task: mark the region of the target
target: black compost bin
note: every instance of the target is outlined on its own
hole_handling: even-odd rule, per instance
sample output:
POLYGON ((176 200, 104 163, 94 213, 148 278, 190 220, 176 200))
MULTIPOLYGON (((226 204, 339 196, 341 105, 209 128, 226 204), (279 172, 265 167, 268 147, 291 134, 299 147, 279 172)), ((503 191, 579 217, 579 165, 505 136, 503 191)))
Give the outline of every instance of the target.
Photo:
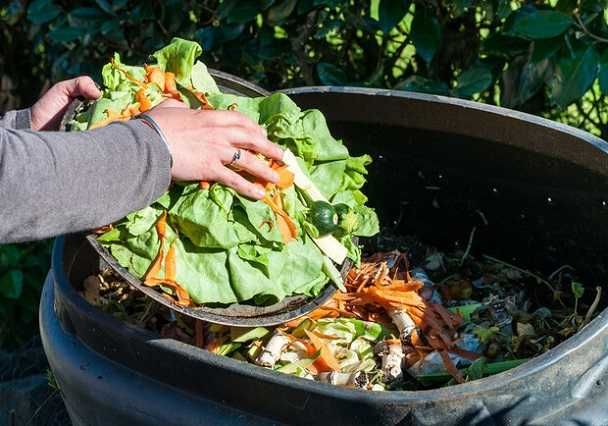
MULTIPOLYGON (((99 268, 99 260, 80 234, 56 239, 52 268, 45 283, 40 312, 41 332, 46 353, 75 425, 132 425, 267 424, 285 423, 310 424, 491 425, 608 424, 608 322, 605 311, 573 337, 548 352, 515 369, 485 379, 456 386, 427 391, 373 392, 345 389, 277 373, 202 350, 122 323, 88 304, 76 293, 81 281, 99 268)), ((415 234, 422 240, 444 248, 458 240, 464 245, 472 226, 480 227, 474 249, 528 267, 547 272, 566 262, 574 266, 588 283, 603 284, 607 276, 608 170, 608 144, 587 133, 525 114, 460 100, 420 94, 352 88, 303 88, 287 92, 303 107, 317 107, 326 114, 332 132, 342 138, 354 153, 368 152, 374 156, 367 191, 383 222, 402 234, 415 234), (488 225, 480 226, 481 211, 488 225)), ((248 85, 248 95, 258 90, 248 85)))

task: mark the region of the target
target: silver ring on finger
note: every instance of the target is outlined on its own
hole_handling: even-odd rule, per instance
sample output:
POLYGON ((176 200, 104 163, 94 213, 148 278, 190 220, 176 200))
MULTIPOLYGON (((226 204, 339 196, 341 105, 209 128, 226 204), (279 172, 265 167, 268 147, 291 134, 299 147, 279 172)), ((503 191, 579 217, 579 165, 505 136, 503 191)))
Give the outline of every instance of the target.
POLYGON ((237 149, 234 153, 231 160, 227 165, 228 166, 234 166, 237 161, 240 160, 241 156, 241 149, 237 149))

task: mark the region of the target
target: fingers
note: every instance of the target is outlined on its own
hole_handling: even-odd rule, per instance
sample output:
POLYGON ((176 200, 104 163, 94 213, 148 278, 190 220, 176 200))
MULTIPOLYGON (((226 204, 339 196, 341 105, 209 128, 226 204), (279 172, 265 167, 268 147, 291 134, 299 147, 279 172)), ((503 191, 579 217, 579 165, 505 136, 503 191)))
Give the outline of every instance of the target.
POLYGON ((254 152, 260 153, 269 158, 281 161, 283 157, 283 151, 275 144, 271 142, 265 138, 252 138, 250 137, 239 142, 235 142, 235 146, 241 147, 254 152))
POLYGON ((99 98, 101 95, 101 91, 97 87, 94 81, 89 76, 82 76, 73 79, 64 81, 57 84, 59 90, 66 96, 70 98, 74 98, 80 96, 84 97, 85 99, 92 100, 99 98))
POLYGON ((258 177, 264 181, 274 183, 278 182, 279 178, 278 174, 267 165, 267 163, 258 158, 250 152, 236 148, 226 148, 222 154, 222 159, 224 164, 233 166, 243 170, 254 176, 258 177), (233 162, 234 155, 238 151, 241 157, 233 162))
POLYGON ((250 198, 257 199, 264 198, 265 192, 263 188, 247 180, 235 172, 225 167, 221 167, 217 172, 215 178, 216 181, 224 184, 234 189, 239 193, 250 198))
POLYGON ((214 131, 217 135, 218 139, 225 139, 232 145, 236 147, 245 149, 253 152, 262 154, 267 157, 272 159, 281 160, 284 152, 279 147, 268 140, 265 135, 259 133, 253 132, 248 128, 238 127, 231 127, 227 128, 223 127, 218 127, 214 131))
POLYGON ((200 120, 201 125, 216 127, 238 127, 247 129, 255 134, 266 137, 266 131, 260 126, 245 115, 236 111, 214 110, 200 110, 195 112, 198 120, 200 120))

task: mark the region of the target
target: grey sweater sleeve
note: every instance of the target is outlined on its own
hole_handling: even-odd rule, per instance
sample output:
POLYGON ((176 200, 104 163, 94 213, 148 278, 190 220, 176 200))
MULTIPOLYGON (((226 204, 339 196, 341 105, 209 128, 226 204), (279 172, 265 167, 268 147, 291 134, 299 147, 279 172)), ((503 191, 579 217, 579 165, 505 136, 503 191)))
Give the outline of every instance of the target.
POLYGON ((155 201, 169 186, 171 161, 169 150, 157 132, 141 120, 110 124, 106 127, 90 131, 70 133, 60 132, 36 132, 28 130, 15 130, 20 127, 29 127, 29 112, 14 112, 6 114, 0 124, 0 160, 0 243, 15 242, 45 238, 61 234, 96 228, 116 221, 130 212, 144 207, 155 201))
POLYGON ((5 114, 0 119, 0 127, 16 129, 30 129, 31 125, 31 113, 30 109, 24 109, 22 110, 10 111, 5 114))

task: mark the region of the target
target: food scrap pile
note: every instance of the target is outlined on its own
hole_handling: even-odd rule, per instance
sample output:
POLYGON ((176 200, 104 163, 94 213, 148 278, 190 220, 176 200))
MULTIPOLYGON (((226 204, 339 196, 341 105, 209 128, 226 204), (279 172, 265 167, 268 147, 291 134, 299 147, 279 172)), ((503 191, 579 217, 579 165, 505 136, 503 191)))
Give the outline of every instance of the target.
POLYGON ((346 281, 347 292, 338 292, 323 306, 306 316, 277 327, 239 328, 208 324, 177 314, 136 292, 110 270, 88 278, 84 284, 84 298, 120 319, 158 332, 161 336, 178 340, 218 354, 288 374, 341 386, 371 390, 405 390, 426 389, 470 381, 508 370, 548 350, 575 333, 592 319, 598 311, 601 287, 587 289, 575 279, 577 272, 565 264, 546 278, 490 256, 474 257, 461 251, 444 253, 423 245, 425 254, 419 264, 413 266, 407 252, 383 252, 364 257, 360 267, 352 270, 346 281))
POLYGON ((368 155, 352 157, 342 142, 331 135, 323 114, 317 110, 302 110, 286 95, 278 93, 265 97, 249 98, 221 92, 203 63, 197 60, 203 49, 195 42, 177 38, 151 56, 154 64, 131 66, 122 63, 118 54, 102 70, 104 88, 102 97, 76 116, 71 125, 72 131, 85 130, 136 117, 169 97, 180 100, 193 109, 237 110, 266 129, 269 140, 285 148, 283 163, 260 158, 279 173, 280 181, 276 184, 255 180, 242 170, 233 170, 265 189, 266 195, 260 202, 246 198, 218 182, 176 182, 154 203, 101 230, 98 240, 112 255, 129 272, 173 301, 185 306, 247 304, 269 305, 294 295, 317 296, 330 281, 342 285, 336 265, 341 265, 347 257, 358 264, 362 252, 352 237, 370 237, 379 231, 376 212, 366 205, 367 198, 361 190, 366 181, 367 166, 372 160, 368 155), (300 179, 311 183, 307 186, 294 185, 294 171, 297 167, 300 179))

